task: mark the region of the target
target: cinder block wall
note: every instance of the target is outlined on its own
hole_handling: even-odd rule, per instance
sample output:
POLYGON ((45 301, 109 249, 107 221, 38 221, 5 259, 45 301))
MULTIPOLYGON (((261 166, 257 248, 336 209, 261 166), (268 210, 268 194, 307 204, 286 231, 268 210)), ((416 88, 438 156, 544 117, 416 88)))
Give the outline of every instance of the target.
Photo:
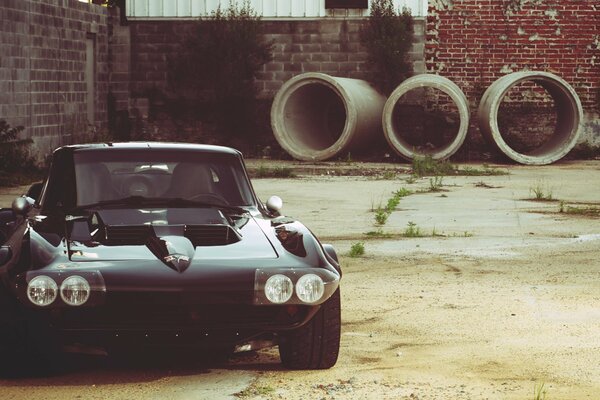
POLYGON ((586 116, 583 140, 600 143, 600 124, 597 117, 600 111, 600 5, 597 1, 577 0, 564 1, 552 0, 529 1, 525 0, 498 1, 494 0, 429 0, 425 52, 428 71, 446 76, 458 84, 470 100, 471 108, 475 110, 484 91, 493 81, 508 73, 525 70, 539 70, 555 73, 571 84, 580 97, 586 116))
POLYGON ((107 9, 103 7, 84 3, 74 0, 1 0, 0 8, 0 116, 13 126, 23 125, 26 129, 22 134, 34 140, 33 151, 40 161, 51 150, 60 145, 84 140, 98 129, 103 129, 106 124, 106 102, 108 87, 107 9), (89 35, 96 38, 96 54, 95 121, 88 121, 85 77, 86 55, 86 41, 89 35))
MULTIPOLYGON (((261 98, 271 98, 285 81, 303 72, 322 72, 330 75, 363 79, 367 77, 366 50, 360 43, 360 29, 365 19, 320 19, 322 20, 264 21, 267 40, 274 41, 273 61, 265 65, 258 78, 257 84, 261 98)), ((148 92, 156 89, 168 92, 167 77, 167 66, 169 57, 179 51, 184 37, 194 31, 195 22, 185 21, 131 21, 131 59, 132 97, 145 97, 148 92)), ((411 55, 416 73, 425 72, 424 55, 424 19, 417 19, 415 26, 415 42, 411 55)))

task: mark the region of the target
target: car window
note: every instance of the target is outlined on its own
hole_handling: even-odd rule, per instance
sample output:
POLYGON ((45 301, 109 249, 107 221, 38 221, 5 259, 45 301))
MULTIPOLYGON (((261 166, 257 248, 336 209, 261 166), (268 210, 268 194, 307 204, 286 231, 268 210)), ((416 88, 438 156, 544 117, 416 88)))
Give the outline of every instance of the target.
POLYGON ((141 196, 149 198, 180 198, 239 206, 253 204, 253 199, 251 190, 239 159, 233 155, 192 152, 150 151, 110 152, 106 150, 75 153, 75 172, 77 205, 81 206, 109 200, 116 200, 133 196, 141 196))

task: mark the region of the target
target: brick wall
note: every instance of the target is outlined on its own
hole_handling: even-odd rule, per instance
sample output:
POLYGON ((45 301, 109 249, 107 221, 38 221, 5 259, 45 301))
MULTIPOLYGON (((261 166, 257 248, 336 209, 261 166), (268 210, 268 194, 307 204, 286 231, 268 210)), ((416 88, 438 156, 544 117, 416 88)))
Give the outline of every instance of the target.
MULTIPOLYGON (((257 84, 261 97, 266 98, 272 97, 285 81, 303 72, 323 72, 331 75, 363 79, 367 76, 366 61, 367 53, 360 43, 359 30, 365 19, 324 19, 320 20, 276 21, 263 21, 267 40, 274 40, 273 61, 264 66, 263 71, 259 73, 257 84)), ((132 84, 131 88, 133 97, 144 97, 152 90, 168 91, 167 80, 167 64, 170 56, 180 51, 184 36, 194 31, 195 21, 130 21, 131 33, 131 72, 132 84)), ((424 39, 424 19, 417 19, 415 26, 416 41, 411 54, 416 72, 424 72, 425 66, 423 61, 424 39)))
POLYGON ((80 2, 76 0, 1 0, 0 6, 0 116, 13 126, 22 125, 27 128, 22 134, 34 140, 33 150, 41 160, 50 150, 59 145, 85 140, 95 132, 91 125, 103 130, 106 123, 106 100, 108 88, 107 47, 107 12, 105 8, 80 2), (95 38, 96 64, 94 73, 96 77, 94 121, 88 121, 85 73, 86 63, 86 44, 88 37, 95 38))
POLYGON ((584 137, 591 142, 600 141, 600 128, 598 122, 600 107, 600 3, 596 1, 574 0, 567 1, 549 0, 513 0, 507 1, 485 0, 429 0, 425 52, 428 71, 444 75, 458 84, 468 97, 474 111, 477 107, 484 90, 499 77, 513 71, 534 70, 548 71, 559 75, 573 86, 580 98, 586 114, 584 137))

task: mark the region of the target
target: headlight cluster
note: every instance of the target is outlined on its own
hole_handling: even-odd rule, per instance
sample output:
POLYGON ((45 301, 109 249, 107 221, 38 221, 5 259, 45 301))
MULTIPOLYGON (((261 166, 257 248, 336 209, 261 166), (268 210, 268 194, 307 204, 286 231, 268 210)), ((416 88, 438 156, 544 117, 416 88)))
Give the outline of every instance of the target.
POLYGON ((53 277, 45 275, 39 275, 32 278, 27 285, 26 292, 27 297, 31 303, 37 306, 44 307, 48 306, 54 303, 59 296, 66 305, 73 306, 80 306, 87 303, 94 291, 105 292, 105 287, 102 279, 99 274, 88 274, 87 278, 81 275, 86 275, 85 273, 80 275, 68 275, 66 278, 62 279, 63 273, 53 277), (91 283, 89 279, 93 279, 91 283), (57 281, 60 282, 60 287, 57 281))
POLYGON ((339 281, 339 277, 329 271, 322 269, 283 269, 271 270, 263 269, 257 270, 255 286, 255 304, 318 304, 326 300, 337 287, 339 281))

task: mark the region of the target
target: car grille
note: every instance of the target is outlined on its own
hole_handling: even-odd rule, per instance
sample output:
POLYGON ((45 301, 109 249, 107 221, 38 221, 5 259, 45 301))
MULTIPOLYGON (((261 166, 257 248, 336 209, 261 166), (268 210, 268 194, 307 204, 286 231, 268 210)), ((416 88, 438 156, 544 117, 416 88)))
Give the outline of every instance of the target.
POLYGON ((255 306, 248 304, 179 304, 141 304, 137 303, 129 304, 113 300, 101 306, 77 309, 65 309, 60 318, 60 326, 64 329, 105 330, 147 329, 152 330, 179 329, 244 329, 273 326, 290 326, 299 323, 306 315, 308 307, 300 307, 297 312, 289 314, 285 306, 255 306))
MULTIPOLYGON (((184 228, 184 235, 191 241, 194 246, 217 246, 231 244, 239 241, 240 237, 230 226, 224 225, 213 224, 209 225, 186 225, 184 228)), ((148 225, 112 225, 105 228, 105 234, 101 242, 107 245, 142 245, 146 243, 148 238, 154 235, 152 227, 148 225)))

